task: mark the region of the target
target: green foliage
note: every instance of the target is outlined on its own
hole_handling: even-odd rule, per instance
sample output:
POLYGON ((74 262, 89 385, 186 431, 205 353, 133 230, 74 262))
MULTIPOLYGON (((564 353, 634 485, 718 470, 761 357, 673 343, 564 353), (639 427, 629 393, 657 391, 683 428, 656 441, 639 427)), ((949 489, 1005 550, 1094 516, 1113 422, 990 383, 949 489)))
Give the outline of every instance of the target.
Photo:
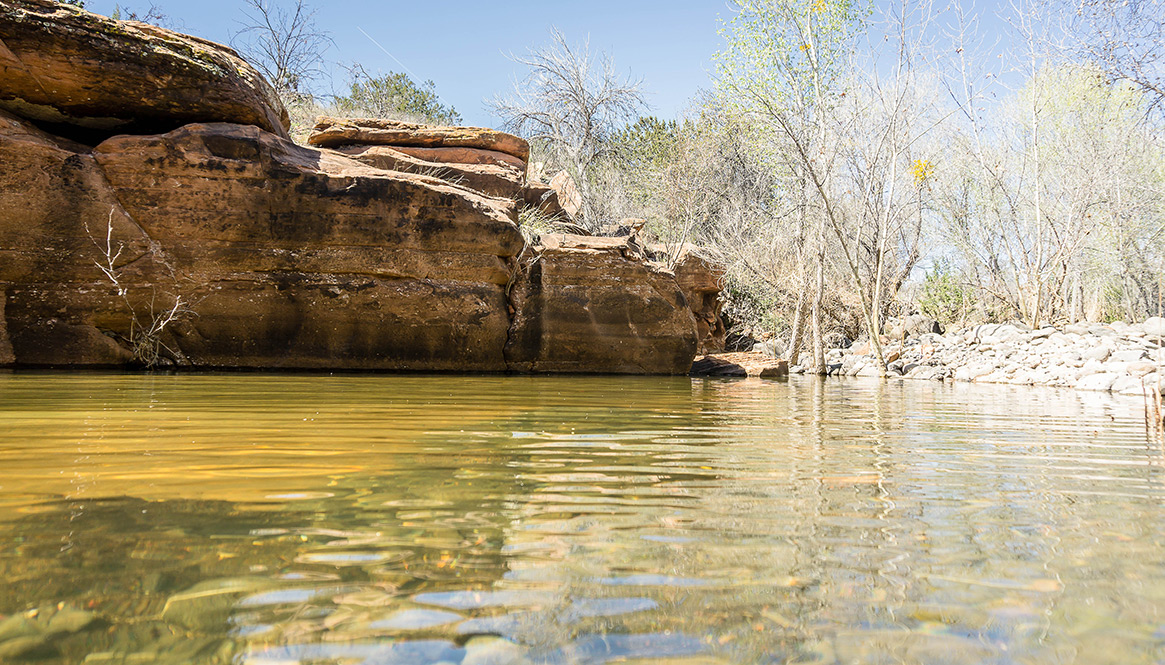
POLYGON ((680 126, 673 120, 661 120, 654 116, 644 116, 614 134, 611 142, 617 146, 620 159, 628 168, 640 170, 660 170, 676 159, 680 138, 680 126))
POLYGON ((940 259, 925 277, 918 303, 921 312, 945 325, 962 320, 966 313, 975 305, 975 298, 970 289, 962 285, 948 263, 940 259))
MULTIPOLYGON (((62 4, 71 5, 83 9, 85 5, 83 0, 60 0, 62 4)), ((113 18, 117 18, 115 15, 113 18)))
POLYGON ((721 28, 726 44, 725 49, 714 56, 718 68, 720 90, 747 106, 761 105, 767 107, 767 113, 783 111, 811 111, 816 104, 831 103, 833 95, 842 93, 840 83, 846 59, 853 51, 854 38, 871 10, 860 0, 736 0, 736 15, 721 28))
POLYGON ((644 116, 613 134, 609 141, 614 148, 610 165, 618 171, 618 176, 635 216, 653 217, 652 212, 648 210, 663 194, 659 189, 663 174, 678 158, 681 140, 679 125, 674 121, 665 121, 653 116, 644 116))
POLYGON ((429 80, 418 86, 407 74, 394 72, 374 77, 358 69, 353 78, 349 95, 336 98, 336 106, 345 114, 413 120, 428 124, 449 125, 459 125, 462 121, 460 114, 452 107, 443 105, 435 90, 435 84, 429 80))

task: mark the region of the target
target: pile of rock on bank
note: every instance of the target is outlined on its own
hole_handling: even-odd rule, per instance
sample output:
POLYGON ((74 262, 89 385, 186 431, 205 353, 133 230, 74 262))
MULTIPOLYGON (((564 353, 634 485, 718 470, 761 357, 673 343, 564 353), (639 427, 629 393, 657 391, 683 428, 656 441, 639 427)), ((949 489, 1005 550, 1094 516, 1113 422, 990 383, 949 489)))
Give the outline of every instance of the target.
POLYGON ((557 234, 529 246, 518 229, 518 210, 532 202, 558 212, 558 189, 527 181, 528 144, 518 137, 483 128, 435 127, 374 119, 320 118, 306 147, 289 141, 287 114, 270 84, 228 47, 142 23, 117 21, 49 0, 0 0, 0 367, 110 367, 144 365, 221 368, 686 374, 698 349, 717 344, 711 326, 719 289, 714 273, 693 254, 665 268, 631 238, 594 238, 557 234))
MULTIPOLYGON (((1165 318, 1153 317, 1141 323, 1080 323, 1032 328, 1019 323, 985 324, 954 332, 935 332, 935 325, 901 325, 883 340, 883 352, 889 376, 910 379, 1062 387, 1143 397, 1156 386, 1165 391, 1165 318)), ((876 360, 868 342, 858 342, 846 347, 829 350, 826 358, 830 375, 875 377, 879 374, 876 360)), ((807 358, 806 362, 790 368, 795 374, 809 371, 807 358)))

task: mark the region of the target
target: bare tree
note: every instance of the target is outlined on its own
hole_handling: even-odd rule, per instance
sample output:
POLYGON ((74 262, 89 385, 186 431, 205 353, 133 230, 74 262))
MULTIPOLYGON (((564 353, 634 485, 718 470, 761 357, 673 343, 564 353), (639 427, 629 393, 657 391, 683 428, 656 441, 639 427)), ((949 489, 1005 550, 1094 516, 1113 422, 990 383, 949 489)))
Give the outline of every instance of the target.
POLYGON ((533 49, 525 56, 512 56, 515 61, 528 69, 526 77, 516 83, 512 94, 498 96, 487 102, 488 108, 503 120, 503 127, 530 140, 534 147, 543 149, 552 166, 567 170, 577 183, 582 199, 582 225, 596 229, 604 220, 595 218, 600 207, 591 186, 593 168, 616 150, 610 138, 647 107, 639 80, 621 77, 617 72, 612 58, 608 54, 592 55, 588 42, 573 48, 560 30, 552 29, 550 45, 533 49))
POLYGON ((1161 0, 1061 0, 1058 9, 1063 17, 1068 38, 1065 52, 1105 73, 1110 81, 1128 80, 1151 96, 1153 105, 1159 109, 1165 101, 1165 2, 1161 0))
MULTIPOLYGON (((147 303, 142 304, 139 297, 131 297, 130 287, 122 281, 122 269, 125 265, 118 263, 125 248, 125 243, 114 240, 114 210, 111 209, 103 242, 94 237, 86 222, 84 226, 100 257, 92 262, 110 282, 129 317, 128 335, 125 339, 130 349, 134 361, 150 368, 169 362, 181 362, 185 359, 179 350, 168 347, 163 340, 169 326, 196 315, 189 302, 176 292, 164 294, 160 303, 152 291, 147 303)), ((149 251, 157 258, 158 249, 152 246, 149 251)), ((177 291, 177 277, 171 274, 177 291)))
POLYGON ((170 29, 174 29, 173 21, 155 4, 151 3, 146 9, 138 11, 128 7, 116 4, 110 17, 116 20, 139 21, 170 29))
POLYGON ((282 7, 273 0, 244 0, 244 26, 232 39, 232 44, 249 61, 261 71, 281 95, 300 95, 306 93, 308 84, 322 74, 323 55, 331 42, 328 33, 318 28, 314 20, 315 10, 308 7, 303 0, 298 0, 290 7, 282 7))

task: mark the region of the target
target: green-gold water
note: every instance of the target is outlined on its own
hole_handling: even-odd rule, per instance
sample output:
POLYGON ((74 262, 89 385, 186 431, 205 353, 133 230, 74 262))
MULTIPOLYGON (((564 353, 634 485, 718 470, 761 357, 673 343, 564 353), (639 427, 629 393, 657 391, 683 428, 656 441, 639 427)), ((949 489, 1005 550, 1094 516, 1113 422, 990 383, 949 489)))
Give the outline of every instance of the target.
POLYGON ((1059 390, 911 382, 564 377, 206 374, 182 375, 0 373, 0 663, 463 663, 1165 663, 1165 453, 1147 438, 1138 401, 1059 390))

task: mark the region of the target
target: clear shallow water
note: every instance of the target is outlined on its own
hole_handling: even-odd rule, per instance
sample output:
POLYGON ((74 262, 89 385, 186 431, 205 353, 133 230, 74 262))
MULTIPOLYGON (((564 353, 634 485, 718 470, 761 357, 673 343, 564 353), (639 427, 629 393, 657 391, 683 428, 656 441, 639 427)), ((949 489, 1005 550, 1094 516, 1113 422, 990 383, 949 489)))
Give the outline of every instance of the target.
POLYGON ((55 663, 608 663, 1165 663, 1165 453, 1146 443, 1138 402, 1067 391, 921 383, 526 377, 64 374, 0 374, 0 617, 0 661, 55 663))

